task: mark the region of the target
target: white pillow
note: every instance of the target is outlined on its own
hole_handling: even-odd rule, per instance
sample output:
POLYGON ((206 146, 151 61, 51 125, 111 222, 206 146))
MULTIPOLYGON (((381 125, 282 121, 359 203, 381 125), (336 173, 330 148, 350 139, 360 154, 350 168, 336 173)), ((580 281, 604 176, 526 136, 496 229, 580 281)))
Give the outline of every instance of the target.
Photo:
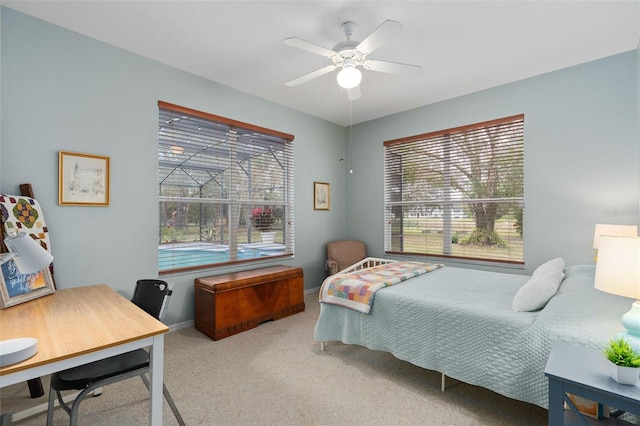
POLYGON ((538 267, 534 272, 532 276, 518 291, 514 297, 512 304, 513 311, 517 312, 530 311, 535 311, 543 308, 547 303, 556 293, 565 275, 564 270, 565 264, 563 258, 555 258, 538 267))

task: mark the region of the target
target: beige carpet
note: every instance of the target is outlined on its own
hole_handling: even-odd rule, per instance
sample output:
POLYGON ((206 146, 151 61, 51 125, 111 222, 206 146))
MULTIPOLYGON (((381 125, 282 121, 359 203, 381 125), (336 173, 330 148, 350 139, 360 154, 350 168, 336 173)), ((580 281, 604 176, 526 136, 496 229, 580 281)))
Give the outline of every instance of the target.
MULTIPOLYGON (((505 398, 490 391, 465 384, 452 385, 445 393, 440 391, 440 375, 399 360, 388 354, 354 346, 331 342, 325 352, 320 352, 318 343, 313 340, 313 330, 319 311, 316 294, 306 295, 307 311, 279 320, 265 323, 254 329, 215 342, 192 328, 171 332, 165 338, 165 381, 187 425, 543 425, 547 424, 547 411, 539 407, 505 398)), ((103 396, 87 398, 80 408, 80 425, 143 425, 148 423, 148 392, 139 377, 104 388, 103 396)), ((46 402, 46 396, 31 400, 26 383, 1 389, 2 412, 15 412, 31 406, 46 402)), ((20 425, 45 425, 46 414, 21 421, 20 425)), ((68 416, 60 409, 56 409, 54 425, 68 425, 68 416)), ((176 425, 175 419, 165 402, 164 407, 164 425, 176 425)))

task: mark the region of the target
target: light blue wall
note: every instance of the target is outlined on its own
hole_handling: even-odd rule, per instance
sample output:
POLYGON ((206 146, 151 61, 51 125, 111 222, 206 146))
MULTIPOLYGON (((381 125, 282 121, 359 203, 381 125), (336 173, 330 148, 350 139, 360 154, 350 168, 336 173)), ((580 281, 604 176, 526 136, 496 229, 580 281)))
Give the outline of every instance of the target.
MULTIPOLYGON (((157 276, 158 211, 157 196, 157 101, 161 100, 295 135, 295 260, 277 262, 305 268, 305 288, 319 287, 324 276, 325 242, 343 237, 345 232, 345 205, 344 164, 339 161, 344 139, 343 128, 155 62, 2 7, 1 24, 1 133, 0 192, 17 195, 19 183, 30 182, 44 211, 51 238, 57 286, 63 288, 105 282, 129 298, 135 279, 157 276), (111 201, 109 207, 58 207, 58 150, 82 152, 109 156, 111 161, 111 201), (331 211, 313 211, 313 181, 331 182, 331 211)), ((193 281, 195 277, 227 272, 233 269, 220 269, 168 277, 177 286, 165 321, 170 324, 193 319, 193 281)))
MULTIPOLYGON (((162 100, 295 135, 296 259, 281 263, 304 267, 306 289, 318 287, 322 280, 325 242, 346 237, 366 240, 371 255, 383 257, 383 141, 520 113, 525 113, 526 184, 525 253, 527 271, 554 256, 563 256, 568 264, 592 263, 591 239, 595 223, 638 224, 639 62, 637 50, 354 126, 353 131, 353 158, 340 162, 346 130, 334 125, 124 51, 1 7, 0 109, 0 192, 17 194, 19 183, 32 182, 38 200, 42 203, 51 235, 58 287, 63 288, 105 282, 128 297, 136 278, 156 276, 157 209, 157 100, 162 100), (57 154, 60 149, 111 156, 111 205, 107 207, 58 207, 57 154), (311 194, 314 181, 331 182, 331 211, 314 211, 311 194), (355 174, 349 175, 344 167, 352 162, 355 174)), ((193 279, 198 276, 229 271, 225 269, 169 277, 178 287, 165 320, 170 324, 193 319, 193 279)))
POLYGON ((638 157, 639 129, 637 85, 638 81, 637 50, 509 84, 354 126, 354 175, 347 177, 347 231, 349 237, 366 241, 374 256, 383 256, 383 141, 524 113, 525 117, 525 271, 530 272, 541 263, 556 256, 562 256, 567 264, 592 263, 593 255, 592 242, 595 223, 638 224, 638 157))

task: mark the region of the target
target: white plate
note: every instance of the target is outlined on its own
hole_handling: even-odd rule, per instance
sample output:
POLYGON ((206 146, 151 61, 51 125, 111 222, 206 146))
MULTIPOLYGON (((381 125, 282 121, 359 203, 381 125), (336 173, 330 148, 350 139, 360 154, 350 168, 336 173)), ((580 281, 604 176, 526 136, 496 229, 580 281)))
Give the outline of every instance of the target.
POLYGON ((37 339, 33 338, 17 338, 8 340, 0 341, 0 367, 2 367, 23 361, 33 356, 37 353, 37 339))

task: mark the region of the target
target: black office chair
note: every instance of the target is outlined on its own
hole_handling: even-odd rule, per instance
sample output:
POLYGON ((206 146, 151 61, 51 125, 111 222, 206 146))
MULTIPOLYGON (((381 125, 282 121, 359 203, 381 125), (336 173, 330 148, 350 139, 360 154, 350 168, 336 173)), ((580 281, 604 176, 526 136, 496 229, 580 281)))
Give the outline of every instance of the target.
MULTIPOLYGON (((136 350, 52 374, 49 395, 47 419, 47 426, 51 426, 53 422, 53 412, 56 394, 61 407, 70 415, 70 426, 77 426, 78 409, 81 402, 91 391, 104 386, 136 376, 140 376, 149 390, 149 382, 145 374, 149 372, 150 363, 148 350, 142 349, 136 350), (63 401, 61 392, 67 390, 81 390, 70 407, 63 401)), ((163 318, 170 297, 172 293, 172 286, 164 281, 155 279, 142 279, 137 282, 131 301, 151 315, 159 320, 163 318)), ((163 393, 180 426, 185 424, 167 388, 163 382, 163 393)))

